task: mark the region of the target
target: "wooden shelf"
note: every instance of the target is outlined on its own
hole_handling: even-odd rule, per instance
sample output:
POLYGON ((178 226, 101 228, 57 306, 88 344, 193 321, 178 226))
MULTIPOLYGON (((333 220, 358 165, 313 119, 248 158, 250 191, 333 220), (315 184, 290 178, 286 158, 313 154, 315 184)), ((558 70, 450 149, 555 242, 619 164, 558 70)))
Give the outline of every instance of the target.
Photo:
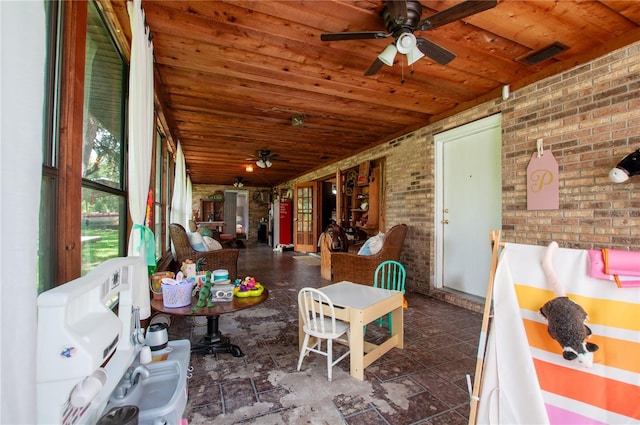
MULTIPOLYGON (((341 212, 339 215, 340 220, 339 224, 345 227, 356 227, 367 231, 370 236, 377 232, 379 226, 380 172, 380 166, 373 163, 366 184, 352 185, 348 186, 351 190, 342 192, 341 212), (366 210, 360 207, 365 201, 368 205, 366 210)), ((348 175, 353 176, 353 170, 346 170, 343 174, 343 179, 348 175)), ((347 186, 345 181, 345 188, 347 186)), ((368 167, 363 168, 368 169, 368 167)))

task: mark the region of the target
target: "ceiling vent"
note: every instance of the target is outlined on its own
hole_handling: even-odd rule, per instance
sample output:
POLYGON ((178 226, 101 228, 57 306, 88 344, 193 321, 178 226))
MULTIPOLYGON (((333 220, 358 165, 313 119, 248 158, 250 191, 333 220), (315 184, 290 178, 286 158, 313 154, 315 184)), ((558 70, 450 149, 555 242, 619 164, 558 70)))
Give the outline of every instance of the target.
POLYGON ((569 49, 569 47, 559 42, 555 42, 550 45, 521 57, 516 59, 516 61, 529 65, 533 65, 538 64, 559 54, 569 49))

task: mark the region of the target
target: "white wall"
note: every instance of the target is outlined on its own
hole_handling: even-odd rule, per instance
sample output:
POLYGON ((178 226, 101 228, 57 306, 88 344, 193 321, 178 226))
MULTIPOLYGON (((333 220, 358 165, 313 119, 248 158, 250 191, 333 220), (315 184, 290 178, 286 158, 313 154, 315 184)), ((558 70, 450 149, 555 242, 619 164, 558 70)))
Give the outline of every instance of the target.
POLYGON ((0 247, 0 424, 35 424, 36 299, 37 295, 36 275, 37 261, 38 217, 42 161, 43 104, 45 73, 45 10, 43 1, 0 1, 0 247))

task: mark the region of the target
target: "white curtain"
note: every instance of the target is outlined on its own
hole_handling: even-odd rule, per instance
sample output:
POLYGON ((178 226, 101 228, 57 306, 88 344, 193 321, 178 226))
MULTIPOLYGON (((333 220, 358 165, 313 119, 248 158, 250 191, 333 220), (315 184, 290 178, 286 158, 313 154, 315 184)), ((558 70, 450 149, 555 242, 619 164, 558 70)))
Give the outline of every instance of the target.
POLYGON ((38 228, 42 166, 43 119, 46 45, 46 18, 44 2, 12 2, 0 1, 0 109, 1 113, 0 140, 0 294, 0 424, 32 424, 36 422, 36 363, 38 228))
POLYGON ((175 173, 173 195, 171 205, 171 223, 178 223, 187 229, 186 197, 186 169, 184 156, 180 142, 178 142, 177 147, 175 173))
MULTIPOLYGON (((128 256, 143 256, 151 272, 155 269, 155 248, 154 235, 145 221, 147 200, 149 192, 154 132, 153 119, 154 115, 153 94, 154 87, 153 70, 153 46, 149 39, 148 28, 145 24, 145 19, 140 0, 127 3, 132 36, 129 84, 128 139, 128 196, 129 210, 133 224, 129 239, 128 256)), ((134 304, 140 307, 140 315, 142 319, 150 317, 151 313, 146 281, 134 297, 134 304)))
POLYGON ((186 218, 187 224, 186 228, 188 231, 188 221, 193 219, 193 215, 192 194, 192 183, 190 178, 187 174, 186 181, 186 189, 185 204, 186 218))

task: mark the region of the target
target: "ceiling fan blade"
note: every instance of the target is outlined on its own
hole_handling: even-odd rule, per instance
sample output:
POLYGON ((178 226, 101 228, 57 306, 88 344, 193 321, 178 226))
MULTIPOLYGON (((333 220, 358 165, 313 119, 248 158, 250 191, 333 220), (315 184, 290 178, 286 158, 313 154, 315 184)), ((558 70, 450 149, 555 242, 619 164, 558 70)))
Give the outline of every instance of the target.
POLYGON ((467 0, 442 11, 438 12, 431 16, 419 22, 416 26, 415 30, 430 30, 444 25, 454 21, 462 19, 483 11, 493 8, 497 5, 497 0, 467 0))
POLYGON ((433 60, 438 63, 442 65, 446 65, 457 56, 450 51, 426 39, 422 38, 417 38, 417 46, 420 51, 433 60))
POLYGON ((367 31, 363 32, 351 32, 329 33, 325 33, 321 34, 321 41, 337 41, 348 40, 371 39, 378 39, 390 37, 392 35, 386 33, 382 31, 367 31))
POLYGON ((376 58, 375 60, 365 72, 364 75, 367 76, 371 76, 377 74, 380 70, 384 64, 379 58, 376 58))
POLYGON ((386 2, 389 15, 391 20, 395 22, 396 25, 400 25, 404 24, 407 20, 407 7, 406 0, 387 0, 386 2))

